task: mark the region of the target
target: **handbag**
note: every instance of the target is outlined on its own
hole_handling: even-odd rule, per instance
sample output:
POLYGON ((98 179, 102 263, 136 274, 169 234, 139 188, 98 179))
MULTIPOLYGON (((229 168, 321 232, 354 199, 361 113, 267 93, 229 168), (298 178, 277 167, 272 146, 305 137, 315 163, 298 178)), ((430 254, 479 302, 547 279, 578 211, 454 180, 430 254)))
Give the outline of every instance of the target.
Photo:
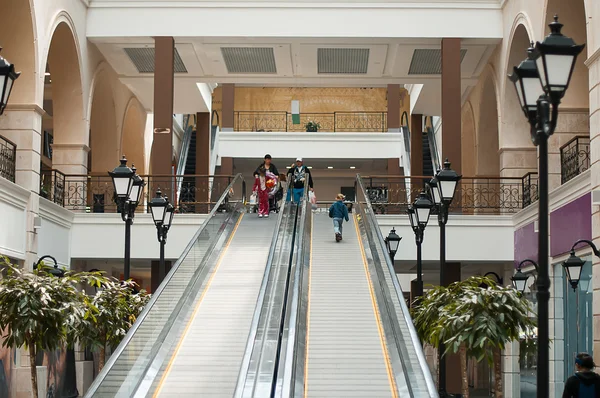
POLYGON ((248 203, 251 205, 256 205, 257 203, 257 193, 255 192, 254 191, 251 195, 248 203))
POLYGON ((317 200, 316 196, 313 191, 309 191, 309 199, 311 203, 311 206, 313 210, 317 210, 318 209, 317 200))

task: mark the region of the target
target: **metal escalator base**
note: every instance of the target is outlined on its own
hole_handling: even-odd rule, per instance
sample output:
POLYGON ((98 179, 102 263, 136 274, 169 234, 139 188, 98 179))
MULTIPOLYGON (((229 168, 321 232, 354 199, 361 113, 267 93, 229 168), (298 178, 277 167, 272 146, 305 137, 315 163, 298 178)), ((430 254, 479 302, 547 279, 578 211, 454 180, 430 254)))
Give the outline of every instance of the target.
POLYGON ((334 237, 332 220, 323 214, 313 214, 312 253, 310 275, 306 378, 305 383, 305 398, 342 398, 359 397, 363 398, 396 397, 394 382, 384 337, 376 304, 357 231, 357 224, 353 217, 343 225, 343 241, 336 243, 334 237))
POLYGON ((222 251, 216 267, 199 299, 181 337, 170 358, 160 371, 147 397, 231 397, 236 385, 240 364, 242 360, 268 254, 276 218, 258 219, 255 215, 247 214, 241 220, 234 231, 232 238, 222 251))

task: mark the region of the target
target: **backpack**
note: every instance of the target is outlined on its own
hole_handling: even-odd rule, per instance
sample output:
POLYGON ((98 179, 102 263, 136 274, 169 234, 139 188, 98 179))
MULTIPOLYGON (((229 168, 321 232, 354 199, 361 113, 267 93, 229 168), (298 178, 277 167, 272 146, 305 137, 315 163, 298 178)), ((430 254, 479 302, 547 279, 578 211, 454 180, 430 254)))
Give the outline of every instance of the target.
POLYGON ((596 398, 595 384, 585 385, 581 379, 580 378, 578 398, 596 398))

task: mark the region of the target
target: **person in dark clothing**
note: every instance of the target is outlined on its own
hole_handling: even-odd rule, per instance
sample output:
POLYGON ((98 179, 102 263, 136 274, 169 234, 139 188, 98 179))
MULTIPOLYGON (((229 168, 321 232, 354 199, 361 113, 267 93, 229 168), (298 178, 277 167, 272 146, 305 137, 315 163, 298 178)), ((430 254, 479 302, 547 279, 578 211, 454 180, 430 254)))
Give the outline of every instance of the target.
POLYGON ((306 180, 308 179, 308 184, 311 191, 313 191, 313 183, 312 176, 310 171, 307 167, 303 165, 303 159, 299 157, 296 159, 296 163, 289 169, 287 173, 288 179, 288 189, 288 193, 287 200, 290 201, 290 195, 293 194, 294 202, 298 203, 300 200, 304 192, 304 185, 306 180))
POLYGON ((600 398, 600 376, 593 371, 595 364, 592 357, 586 353, 579 353, 575 360, 575 374, 567 379, 562 397, 563 398, 600 398))
POLYGON ((270 172, 271 173, 278 177, 279 177, 279 173, 277 167, 273 164, 271 163, 272 159, 270 154, 266 154, 264 157, 264 161, 257 168, 254 173, 255 178, 259 176, 260 174, 260 168, 264 168, 266 172, 270 172))
POLYGON ((332 205, 329 210, 329 217, 333 219, 334 230, 336 242, 342 241, 342 229, 344 218, 347 223, 349 220, 349 218, 347 206, 343 202, 345 196, 341 193, 337 195, 336 200, 332 205))

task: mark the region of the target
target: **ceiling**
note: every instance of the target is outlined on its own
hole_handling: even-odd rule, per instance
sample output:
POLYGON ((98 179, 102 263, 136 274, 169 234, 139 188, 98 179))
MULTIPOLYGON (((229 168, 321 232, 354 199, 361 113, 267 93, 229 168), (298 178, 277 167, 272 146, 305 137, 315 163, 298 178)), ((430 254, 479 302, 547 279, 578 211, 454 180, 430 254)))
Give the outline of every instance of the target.
MULTIPOLYGON (((420 113, 439 116, 441 45, 440 39, 330 38, 290 38, 224 37, 220 38, 178 37, 176 41, 175 73, 175 113, 194 113, 207 107, 197 87, 197 83, 209 83, 213 84, 234 83, 238 85, 253 86, 384 87, 388 84, 424 84, 422 92, 425 102, 419 101, 420 113)), ((148 110, 153 108, 153 94, 154 44, 151 38, 105 38, 93 40, 126 85, 133 91, 148 110)), ((463 94, 474 84, 498 42, 494 39, 463 39, 462 44, 462 62, 463 94)))

